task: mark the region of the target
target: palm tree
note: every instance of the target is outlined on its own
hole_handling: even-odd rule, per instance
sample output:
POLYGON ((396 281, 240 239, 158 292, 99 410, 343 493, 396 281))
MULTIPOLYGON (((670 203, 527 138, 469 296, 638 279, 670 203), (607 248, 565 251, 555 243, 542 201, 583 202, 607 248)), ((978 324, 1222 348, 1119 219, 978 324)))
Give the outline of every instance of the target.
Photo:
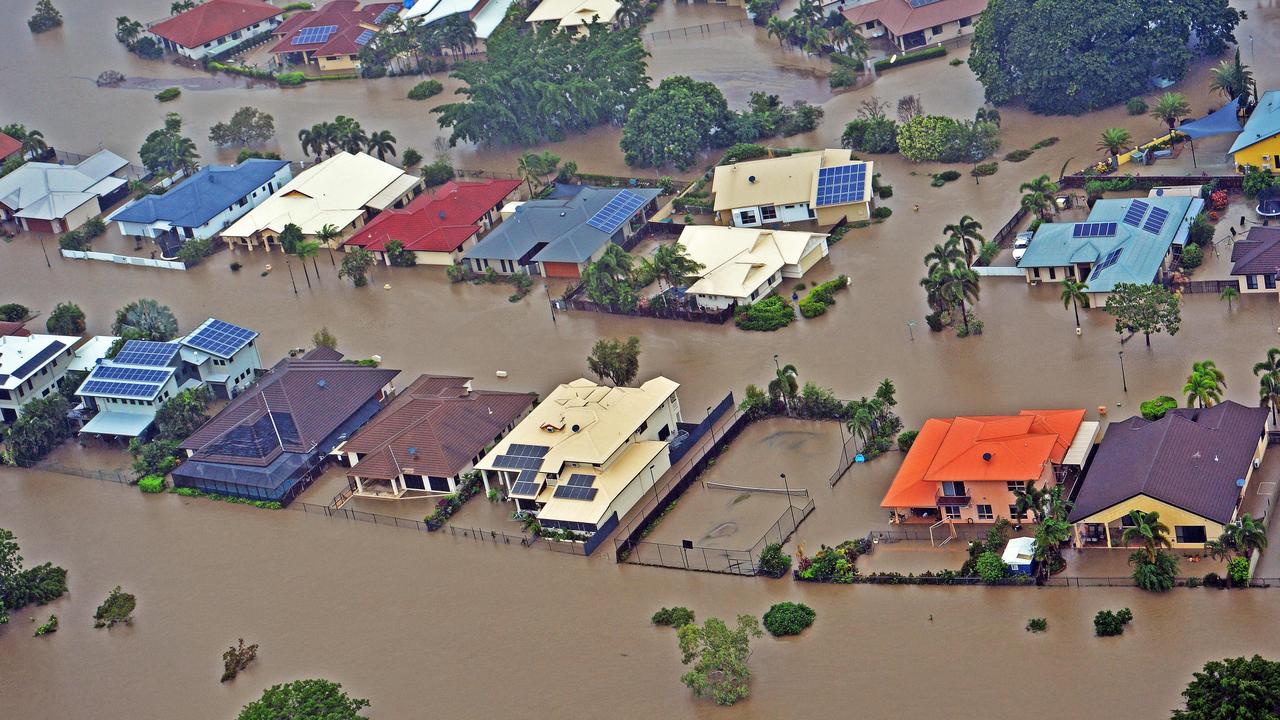
POLYGON ((963 249, 966 265, 971 266, 985 239, 981 233, 982 225, 971 216, 966 214, 956 223, 946 225, 943 230, 943 234, 947 236, 963 249))
POLYGON ((1277 419, 1277 409, 1280 405, 1280 348, 1273 347, 1268 350, 1265 360, 1254 365, 1252 369, 1253 374, 1259 377, 1260 384, 1259 394, 1263 403, 1270 404, 1272 411, 1272 421, 1275 426, 1277 419))
POLYGON ((846 424, 852 435, 861 439, 861 451, 865 449, 867 443, 871 438, 877 424, 878 408, 876 404, 864 397, 858 401, 850 403, 846 424))
POLYGON ((1034 480, 1026 484, 1023 490, 1014 491, 1016 503, 1015 508, 1020 517, 1025 516, 1026 512, 1030 511, 1035 522, 1039 524, 1043 522, 1046 516, 1046 510, 1047 502, 1050 496, 1049 490, 1044 488, 1037 488, 1034 480))
POLYGON ((937 271, 948 271, 954 267, 963 265, 964 254, 960 248, 958 239, 953 237, 941 244, 936 244, 924 257, 925 264, 931 274, 937 271))
POLYGON ((792 28, 792 21, 774 15, 770 17, 765 26, 767 35, 778 39, 780 47, 783 47, 786 39, 790 37, 792 28))
POLYGON ((1176 122, 1190 114, 1190 107, 1184 95, 1179 92, 1164 92, 1156 102, 1150 114, 1153 117, 1166 123, 1170 131, 1174 129, 1176 122))
POLYGON ((1049 176, 1045 174, 1031 181, 1023 183, 1018 190, 1024 193, 1021 200, 1021 207, 1029 212, 1036 212, 1042 220, 1047 220, 1049 212, 1057 213, 1057 206, 1053 196, 1059 189, 1058 185, 1050 180, 1049 176))
POLYGON ((688 257, 685 253, 685 248, 678 242, 671 245, 662 245, 655 251, 652 262, 658 279, 667 283, 668 287, 680 287, 686 285, 689 278, 693 277, 703 270, 704 266, 688 257))
POLYGON ((969 332, 968 314, 966 307, 966 300, 976 303, 979 298, 979 282, 978 275, 971 269, 967 267, 954 267, 941 277, 941 286, 940 290, 944 298, 959 305, 966 334, 969 332))
POLYGON ((319 278, 318 266, 315 259, 319 252, 320 246, 320 242, 313 240, 305 240, 298 244, 295 255, 302 260, 305 268, 305 260, 308 258, 312 259, 313 267, 317 275, 317 282, 319 278))
POLYGON ((1130 132, 1124 128, 1112 127, 1104 130, 1097 145, 1097 150, 1104 150, 1111 155, 1113 167, 1118 165, 1117 156, 1131 144, 1132 137, 1130 132))
POLYGON ((309 128, 304 128, 298 131, 298 139, 301 145, 304 156, 308 157, 313 153, 319 158, 322 154, 325 148, 325 139, 320 125, 316 124, 309 128))
POLYGON ((1122 541, 1126 546, 1135 541, 1142 545, 1149 562, 1155 563, 1157 553, 1163 548, 1172 547, 1168 535, 1170 531, 1167 525, 1159 521, 1159 512, 1145 512, 1134 509, 1128 515, 1133 524, 1123 528, 1122 541))
POLYGON ((140 22, 133 20, 126 16, 120 16, 116 18, 116 26, 115 35, 117 40, 127 45, 131 45, 139 36, 144 28, 140 22))
POLYGON ((1211 91, 1223 95, 1229 100, 1239 98, 1241 106, 1248 107, 1252 96, 1256 96, 1256 84, 1251 70, 1241 62, 1239 49, 1237 48, 1233 60, 1222 60, 1219 65, 1211 70, 1211 78, 1210 87, 1211 91))
POLYGON ((372 155, 376 155, 379 160, 385 160, 387 154, 395 158, 396 152, 395 148, 396 138, 389 130, 382 130, 370 134, 366 143, 366 152, 372 155))
POLYGON ((798 392, 799 388, 798 379, 798 371, 794 365, 788 364, 777 369, 775 378, 767 385, 770 396, 783 401, 787 414, 791 415, 792 401, 798 392))
POLYGON ((1058 548, 1063 543, 1069 540, 1071 535, 1071 526, 1066 520, 1053 517, 1047 517, 1038 526, 1034 535, 1035 543, 1035 559, 1040 561, 1040 568, 1043 575, 1047 576, 1050 570, 1057 565, 1061 556, 1058 548))
POLYGON ((354 154, 362 152, 368 143, 368 136, 357 120, 340 114, 334 121, 335 135, 334 140, 336 147, 346 152, 354 154))
POLYGON ((1237 288, 1233 286, 1227 286, 1222 291, 1219 299, 1228 301, 1229 313, 1232 311, 1232 301, 1238 299, 1240 294, 1237 288))
POLYGON ((42 131, 37 130, 31 130, 26 132, 21 139, 21 150, 24 157, 33 158, 43 156, 48 149, 47 143, 45 142, 42 131))
POLYGON ((1200 407, 1208 407, 1220 401, 1222 396, 1222 389, 1226 387, 1225 382, 1225 375, 1211 359, 1194 363, 1191 372, 1182 391, 1187 395, 1187 403, 1190 408, 1198 401, 1200 407))
POLYGON ((1224 526, 1222 533, 1219 539, 1221 543, 1233 550, 1243 557, 1248 557, 1253 551, 1265 549, 1268 541, 1266 527, 1253 518, 1250 514, 1245 513, 1235 521, 1224 526))
POLYGON ((1070 278, 1066 278, 1063 282, 1063 289, 1061 294, 1061 298, 1065 309, 1069 304, 1074 310, 1077 333, 1080 333, 1080 324, 1078 310, 1079 305, 1085 305, 1087 308, 1088 297, 1085 291, 1088 289, 1087 283, 1070 278))
POLYGON ((165 342, 176 336, 178 332, 178 323, 170 308, 153 299, 143 298, 125 307, 122 315, 118 315, 116 325, 113 329, 117 334, 130 336, 137 339, 165 342))
POLYGON ((336 262, 334 261, 333 250, 334 241, 341 235, 340 230, 335 226, 331 224, 326 224, 316 233, 316 237, 324 247, 328 249, 332 264, 336 267, 336 262))
POLYGON ((810 26, 805 34, 803 48, 806 53, 813 55, 821 55, 824 48, 830 45, 831 40, 830 35, 826 28, 819 25, 810 26))

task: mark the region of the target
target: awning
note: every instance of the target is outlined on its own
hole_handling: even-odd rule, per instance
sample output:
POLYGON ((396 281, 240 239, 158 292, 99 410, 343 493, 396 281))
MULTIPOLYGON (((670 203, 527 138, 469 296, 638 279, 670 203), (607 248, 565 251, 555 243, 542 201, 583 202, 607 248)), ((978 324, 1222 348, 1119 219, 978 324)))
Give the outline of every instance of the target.
POLYGON ((112 435, 126 437, 138 437, 153 423, 154 417, 146 414, 111 411, 104 411, 98 413, 95 417, 83 426, 79 433, 85 434, 112 435))
POLYGON ((1062 464, 1082 467, 1088 457, 1096 438, 1100 423, 1095 421, 1082 421, 1072 442, 1064 456, 1062 464))
POLYGON ((1035 548, 1035 540, 1031 537, 1016 537, 1009 540, 1007 545, 1002 554, 1002 560, 1007 565, 1014 566, 1029 565, 1034 558, 1035 548))
POLYGON ((1238 119, 1239 98, 1232 101, 1222 108, 1201 119, 1178 126, 1175 130, 1193 139, 1228 133, 1238 133, 1243 129, 1238 119))

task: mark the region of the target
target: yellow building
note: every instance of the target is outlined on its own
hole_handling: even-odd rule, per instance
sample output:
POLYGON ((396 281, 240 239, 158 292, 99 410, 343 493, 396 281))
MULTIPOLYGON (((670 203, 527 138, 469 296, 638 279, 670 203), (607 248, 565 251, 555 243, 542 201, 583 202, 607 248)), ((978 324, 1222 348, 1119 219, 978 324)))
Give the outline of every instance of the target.
POLYGON ((1260 465, 1267 446, 1266 426, 1268 411, 1265 407, 1248 407, 1229 401, 1206 408, 1174 409, 1154 423, 1137 416, 1109 426, 1083 480, 1069 518, 1075 547, 1124 547, 1123 530, 1133 524, 1130 511, 1156 512, 1169 530, 1173 548, 1196 549, 1219 536, 1224 526, 1238 518, 1241 500, 1251 486, 1255 469, 1260 465))
POLYGON ((562 28, 569 28, 581 33, 587 32, 587 27, 595 21, 607 26, 613 25, 621 5, 617 0, 543 0, 527 17, 527 22, 532 24, 553 23, 562 28))
POLYGON ((772 158, 754 160, 716 167, 712 187, 717 224, 750 227, 798 222, 810 222, 827 228, 842 221, 853 222, 870 219, 872 188, 873 163, 853 160, 850 149, 828 149, 772 158))
POLYGON ((1263 94, 1253 113, 1229 150, 1238 169, 1242 171, 1244 167, 1250 166, 1267 171, 1280 167, 1280 91, 1273 90, 1263 94))

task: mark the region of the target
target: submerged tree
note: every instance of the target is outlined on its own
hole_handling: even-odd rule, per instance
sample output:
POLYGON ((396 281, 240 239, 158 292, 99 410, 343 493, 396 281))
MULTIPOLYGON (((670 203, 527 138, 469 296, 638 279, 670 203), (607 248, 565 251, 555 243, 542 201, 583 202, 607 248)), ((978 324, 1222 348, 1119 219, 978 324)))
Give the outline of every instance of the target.
POLYGON ((632 336, 626 339, 601 339, 596 342, 587 360, 589 369, 601 380, 606 380, 617 386, 628 386, 637 375, 639 367, 640 341, 638 337, 632 336))
POLYGON ((1150 347, 1150 335, 1166 331, 1171 336, 1178 332, 1181 320, 1178 295, 1154 284, 1118 283, 1108 297, 1105 306, 1106 312, 1114 316, 1116 333, 1132 332, 1144 334, 1147 347, 1150 347))
POLYGON ((70 302, 56 304, 46 321, 46 328, 49 333, 57 335, 82 335, 86 328, 84 311, 77 305, 70 302))
POLYGON ((345 254, 339 272, 340 277, 351 279, 356 288, 367 285, 367 272, 377 262, 371 252, 361 247, 355 247, 345 254))
POLYGON ((367 699, 349 697, 339 683, 321 679, 306 679, 272 686, 263 692, 262 697, 244 706, 236 720, 361 720, 367 717, 358 713, 371 705, 367 699))
POLYGON ((1172 720, 1268 720, 1280 716, 1280 663, 1255 655, 1251 658, 1238 657, 1207 662, 1201 671, 1194 673, 1193 679, 1182 693, 1185 703, 1184 709, 1173 710, 1172 720))
POLYGON ((730 629, 720 618, 708 618, 701 626, 690 623, 678 629, 678 638, 683 664, 694 666, 680 679, 699 696, 711 695, 718 705, 731 705, 749 696, 749 676, 750 640, 763 635, 756 618, 748 615, 738 615, 736 628, 730 629))
POLYGON ((312 337, 313 344, 317 347, 324 347, 330 349, 336 349, 337 345, 337 339, 329 330, 326 325, 315 332, 312 337))
POLYGON ((226 146, 246 146, 267 142, 275 133, 274 119, 271 115, 250 106, 245 106, 238 109, 227 122, 219 122, 210 127, 209 140, 217 145, 226 146))
POLYGON ((173 339, 178 333, 179 327, 176 319, 169 307, 151 299, 144 298, 130 303, 118 310, 112 328, 113 333, 125 339, 133 339, 166 342, 173 339))
POLYGON ((118 623, 131 624, 133 611, 136 607, 136 599, 134 595, 122 591, 121 586, 116 586, 94 612, 94 628, 109 628, 118 623))

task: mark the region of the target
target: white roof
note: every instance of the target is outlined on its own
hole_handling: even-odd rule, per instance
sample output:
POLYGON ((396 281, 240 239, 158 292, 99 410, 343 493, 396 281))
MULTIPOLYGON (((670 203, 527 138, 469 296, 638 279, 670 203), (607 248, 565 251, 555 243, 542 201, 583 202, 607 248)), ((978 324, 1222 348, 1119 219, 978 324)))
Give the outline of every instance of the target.
POLYGON ((1098 421, 1082 421, 1064 457, 1062 465, 1073 465, 1082 467, 1086 461, 1095 441, 1100 425, 1098 421))
POLYGON ((685 226, 679 241, 685 247, 687 257, 704 266, 700 278, 687 289, 689 294, 741 298, 747 298, 777 272, 787 266, 796 266, 808 252, 826 241, 827 235, 803 231, 786 231, 716 226, 685 226))
POLYGON ((155 412, 153 408, 150 412, 129 412, 113 410, 100 412, 81 428, 80 434, 95 434, 134 437, 141 435, 154 420, 155 412))
POLYGON ((556 22, 562 27, 570 27, 590 24, 595 17, 603 24, 611 23, 621 6, 617 0, 543 0, 527 19, 528 23, 549 22, 556 22))
POLYGON ((0 179, 0 202, 25 217, 44 219, 60 218, 99 194, 105 194, 124 184, 124 180, 116 178, 117 182, 103 182, 112 175, 129 164, 126 160, 108 150, 102 150, 75 165, 37 162, 27 163, 0 179))
POLYGON ((497 28, 505 17, 507 12, 514 0, 489 0, 484 6, 472 19, 475 30, 476 37, 487 40, 497 28))
POLYGON ((1035 541, 1033 537, 1016 537, 1010 539, 1003 552, 1002 559, 1006 565, 1029 565, 1034 558, 1035 548, 1035 541))
POLYGON ((364 153, 354 154, 342 152, 303 171, 269 198, 223 231, 222 236, 249 237, 262 230, 281 231, 290 222, 301 227, 304 235, 314 235, 328 223, 343 230, 364 213, 366 206, 381 211, 418 182, 417 178, 392 165, 364 153))
POLYGON ((82 344, 74 353, 73 358, 66 368, 70 371, 90 371, 106 354, 114 343, 119 338, 114 336, 94 336, 82 344))
POLYGON ((80 340, 80 337, 33 334, 29 336, 0 336, 0 389, 10 389, 16 387, 80 340), (60 347, 54 344, 61 343, 60 347))

